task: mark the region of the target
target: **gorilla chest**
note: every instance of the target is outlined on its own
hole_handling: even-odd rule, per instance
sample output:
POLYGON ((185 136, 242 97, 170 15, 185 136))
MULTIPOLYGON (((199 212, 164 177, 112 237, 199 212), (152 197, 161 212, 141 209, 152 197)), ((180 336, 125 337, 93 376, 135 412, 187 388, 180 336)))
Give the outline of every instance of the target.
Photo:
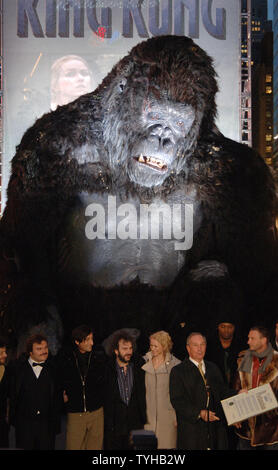
POLYGON ((96 287, 104 287, 111 288, 116 286, 125 285, 135 280, 156 287, 162 287, 170 285, 186 262, 186 253, 192 247, 194 233, 200 224, 201 217, 199 206, 192 196, 177 192, 164 201, 158 198, 153 200, 151 204, 141 203, 138 198, 131 197, 123 201, 118 195, 96 194, 81 193, 65 222, 63 231, 59 239, 59 267, 60 277, 68 282, 81 283, 88 283, 96 287))

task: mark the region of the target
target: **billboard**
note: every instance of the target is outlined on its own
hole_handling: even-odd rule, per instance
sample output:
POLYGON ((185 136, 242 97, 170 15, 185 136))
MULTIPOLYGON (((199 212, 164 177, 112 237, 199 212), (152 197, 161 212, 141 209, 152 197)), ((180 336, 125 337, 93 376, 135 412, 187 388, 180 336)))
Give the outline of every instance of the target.
POLYGON ((111 69, 113 65, 129 51, 137 43, 152 36, 168 34, 186 35, 191 37, 212 56, 219 78, 219 92, 217 96, 218 112, 217 122, 221 131, 228 137, 239 141, 239 89, 240 67, 240 0, 3 0, 3 114, 4 118, 3 135, 2 180, 2 210, 6 201, 6 190, 10 175, 10 162, 25 131, 43 114, 74 99, 78 96, 94 89, 111 69))

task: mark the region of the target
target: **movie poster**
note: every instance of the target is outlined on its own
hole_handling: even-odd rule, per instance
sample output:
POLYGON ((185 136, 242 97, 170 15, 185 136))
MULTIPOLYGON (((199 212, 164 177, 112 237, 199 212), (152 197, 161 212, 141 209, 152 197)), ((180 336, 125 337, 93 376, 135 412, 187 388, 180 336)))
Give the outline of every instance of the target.
POLYGON ((95 89, 117 61, 125 55, 135 44, 152 36, 171 34, 190 36, 213 57, 218 76, 219 92, 217 96, 218 112, 217 122, 220 129, 226 136, 239 141, 240 34, 240 0, 3 0, 3 98, 4 110, 2 173, 2 212, 6 201, 6 190, 10 175, 10 163, 23 134, 41 115, 54 109, 59 105, 69 102, 81 95, 95 89))

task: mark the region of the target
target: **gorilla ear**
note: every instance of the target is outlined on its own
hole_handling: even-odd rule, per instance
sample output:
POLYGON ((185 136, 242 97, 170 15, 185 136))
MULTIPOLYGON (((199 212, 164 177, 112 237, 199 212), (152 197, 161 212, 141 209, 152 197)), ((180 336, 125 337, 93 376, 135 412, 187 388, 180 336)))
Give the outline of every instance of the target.
POLYGON ((122 93, 124 89, 127 82, 127 79, 125 78, 123 78, 120 82, 118 86, 119 92, 122 93))

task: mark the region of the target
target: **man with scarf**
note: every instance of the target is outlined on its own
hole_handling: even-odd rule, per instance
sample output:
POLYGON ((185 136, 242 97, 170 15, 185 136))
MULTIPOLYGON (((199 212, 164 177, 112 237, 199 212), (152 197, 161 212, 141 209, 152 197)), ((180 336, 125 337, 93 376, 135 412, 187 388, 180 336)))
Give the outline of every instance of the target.
MULTIPOLYGON (((264 384, 270 384, 277 399, 278 397, 278 352, 274 351, 269 341, 269 333, 264 327, 256 326, 250 329, 248 336, 248 342, 249 348, 239 360, 239 365, 235 389, 242 391, 246 391, 264 384)), ((275 409, 236 424, 237 432, 239 438, 239 450, 278 450, 278 409, 275 409)))

